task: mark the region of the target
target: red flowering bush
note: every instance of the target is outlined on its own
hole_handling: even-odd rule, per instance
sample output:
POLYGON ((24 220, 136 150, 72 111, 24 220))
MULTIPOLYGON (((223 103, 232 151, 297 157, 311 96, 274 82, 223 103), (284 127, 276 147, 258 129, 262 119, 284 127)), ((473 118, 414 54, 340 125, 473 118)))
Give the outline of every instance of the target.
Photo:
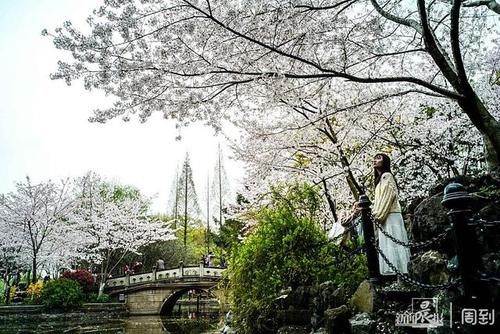
POLYGON ((72 271, 67 271, 62 274, 61 277, 73 280, 79 283, 83 290, 83 291, 88 292, 92 290, 95 285, 95 280, 92 274, 88 271, 79 269, 80 270, 72 271))

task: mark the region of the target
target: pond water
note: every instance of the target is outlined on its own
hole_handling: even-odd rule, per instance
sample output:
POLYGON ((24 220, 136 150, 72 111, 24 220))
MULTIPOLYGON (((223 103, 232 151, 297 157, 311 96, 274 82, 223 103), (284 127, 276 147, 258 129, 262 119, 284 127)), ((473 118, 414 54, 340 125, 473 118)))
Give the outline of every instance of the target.
POLYGON ((221 327, 220 317, 211 315, 195 318, 181 318, 150 316, 131 317, 123 319, 96 319, 93 321, 88 319, 79 321, 74 319, 70 320, 59 319, 52 317, 43 321, 33 321, 7 323, 0 324, 0 334, 37 333, 86 333, 146 334, 168 333, 183 334, 198 334, 219 333, 221 332, 217 329, 221 327))

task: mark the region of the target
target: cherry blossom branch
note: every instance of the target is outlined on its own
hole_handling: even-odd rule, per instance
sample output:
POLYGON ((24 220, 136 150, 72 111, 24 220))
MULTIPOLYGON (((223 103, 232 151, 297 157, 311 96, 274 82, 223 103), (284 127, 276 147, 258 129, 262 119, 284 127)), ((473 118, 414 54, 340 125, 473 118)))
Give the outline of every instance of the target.
MULTIPOLYGON (((485 6, 497 14, 500 14, 500 4, 495 0, 460 0, 461 3, 463 7, 478 7, 485 6)), ((439 0, 442 2, 450 4, 454 1, 452 0, 439 0)))
POLYGON ((186 0, 183 0, 186 4, 203 15, 210 20, 222 28, 243 39, 260 46, 284 57, 299 61, 316 69, 324 73, 306 75, 290 74, 284 74, 285 77, 292 78, 308 78, 331 77, 343 78, 349 81, 364 83, 379 83, 406 82, 416 84, 453 99, 458 99, 462 97, 459 94, 441 87, 431 84, 421 79, 410 77, 381 77, 383 78, 358 77, 346 73, 324 68, 318 64, 310 60, 288 53, 238 31, 228 26, 209 13, 186 0))

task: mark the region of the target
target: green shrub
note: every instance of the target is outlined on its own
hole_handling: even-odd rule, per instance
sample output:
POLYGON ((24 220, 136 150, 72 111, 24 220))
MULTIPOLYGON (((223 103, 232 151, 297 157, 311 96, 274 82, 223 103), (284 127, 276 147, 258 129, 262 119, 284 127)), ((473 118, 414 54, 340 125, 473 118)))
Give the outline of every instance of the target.
POLYGON ((253 233, 245 239, 241 245, 235 249, 228 270, 230 276, 231 296, 233 303, 235 321, 246 334, 256 332, 254 327, 258 316, 270 310, 271 304, 281 289, 303 285, 314 285, 329 280, 345 288, 350 294, 364 278, 366 274, 366 267, 363 257, 349 255, 338 246, 331 243, 320 227, 318 216, 321 198, 314 188, 307 185, 296 185, 290 187, 273 189, 271 203, 256 214, 257 225, 253 233))
POLYGON ((46 283, 43 288, 41 293, 40 300, 41 302, 49 307, 66 310, 81 305, 83 298, 82 288, 77 281, 64 278, 53 280, 46 283))
POLYGON ((103 292, 103 294, 97 297, 96 300, 99 303, 106 303, 110 301, 110 296, 108 294, 104 294, 103 292))
POLYGON ((84 294, 84 301, 90 303, 106 303, 110 301, 110 297, 109 295, 104 293, 100 296, 96 293, 91 292, 93 293, 84 294))

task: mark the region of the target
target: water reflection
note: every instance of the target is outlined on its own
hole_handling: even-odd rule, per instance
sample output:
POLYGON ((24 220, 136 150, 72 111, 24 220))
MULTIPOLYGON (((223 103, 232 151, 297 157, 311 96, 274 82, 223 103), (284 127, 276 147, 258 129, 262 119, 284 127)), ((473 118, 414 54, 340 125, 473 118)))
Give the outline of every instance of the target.
POLYGON ((31 321, 15 321, 4 323, 0 323, 0 334, 37 333, 75 333, 138 334, 164 334, 168 333, 183 334, 197 334, 220 333, 217 329, 220 325, 220 318, 218 312, 212 313, 200 313, 193 312, 181 314, 185 318, 173 317, 147 316, 136 316, 123 319, 93 319, 90 317, 78 319, 67 320, 64 315, 57 316, 53 315, 49 318, 41 318, 31 321))
POLYGON ((138 317, 132 317, 125 320, 124 333, 129 334, 153 334, 164 333, 187 334, 217 333, 217 326, 219 322, 218 317, 196 316, 196 314, 192 314, 192 319, 186 318, 181 319, 172 317, 142 316, 138 317))

